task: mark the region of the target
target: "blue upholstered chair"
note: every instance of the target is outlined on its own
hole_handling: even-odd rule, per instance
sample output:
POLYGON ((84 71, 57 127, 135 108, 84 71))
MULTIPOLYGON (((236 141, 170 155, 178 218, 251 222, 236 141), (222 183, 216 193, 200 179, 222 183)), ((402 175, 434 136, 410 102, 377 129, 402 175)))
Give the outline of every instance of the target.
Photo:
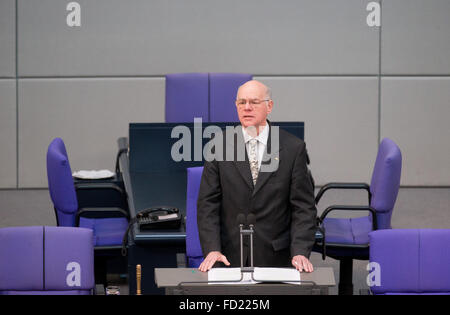
POLYGON ((33 227, 9 227, 0 229, 0 295, 15 295, 19 294, 38 295, 50 294, 55 295, 85 295, 92 294, 95 286, 94 275, 93 231, 89 229, 65 227, 53 227, 35 226, 33 227))
MULTIPOLYGON (((373 172, 370 186, 364 183, 331 183, 323 186, 316 196, 316 203, 318 203, 325 192, 331 189, 359 189, 366 190, 368 194, 368 204, 361 206, 333 205, 326 208, 318 220, 325 232, 326 255, 340 261, 340 271, 339 294, 353 294, 352 274, 353 268, 353 259, 367 260, 369 256, 369 233, 376 229, 391 229, 391 218, 398 192, 400 183, 402 161, 402 157, 399 147, 391 140, 385 137, 380 144, 373 172), (329 213, 336 210, 357 211, 366 211, 369 215, 356 218, 327 218, 329 213)), ((315 247, 315 251, 322 251, 322 247, 315 247)))
POLYGON ((418 295, 441 294, 450 295, 450 229, 412 229, 406 230, 398 229, 373 231, 369 234, 370 242, 370 257, 371 269, 369 275, 371 293, 378 295, 414 294, 418 295))
POLYGON ((170 123, 189 122, 193 122, 194 118, 201 118, 205 122, 209 122, 209 77, 208 73, 177 73, 166 75, 165 92, 165 121, 170 123))
MULTIPOLYGON (((93 244, 96 250, 96 258, 102 256, 119 256, 124 234, 127 231, 129 215, 125 209, 109 207, 103 208, 99 207, 91 208, 79 208, 77 197, 71 170, 65 146, 63 140, 59 138, 55 138, 49 145, 47 155, 47 169, 49 192, 54 205, 58 226, 79 227, 90 228, 93 232, 93 244)), ((105 263, 99 263, 106 257, 98 258, 99 264, 96 260, 96 269, 105 263)), ((106 274, 102 278, 101 283, 106 282, 106 274)), ((96 276, 99 277, 99 272, 96 271, 96 276)))
POLYGON ((239 73, 209 73, 209 87, 210 99, 209 104, 210 122, 237 122, 239 121, 236 108, 235 107, 235 102, 238 88, 247 81, 252 80, 252 75, 239 73))
POLYGON ((187 266, 191 268, 197 268, 203 260, 203 255, 200 243, 197 222, 197 202, 203 169, 203 167, 193 167, 191 168, 187 168, 187 191, 186 214, 186 250, 187 266))
POLYGON ((238 87, 253 78, 250 74, 230 73, 178 73, 166 75, 165 106, 165 120, 172 123, 183 122, 193 122, 194 118, 202 118, 202 122, 238 122, 238 117, 234 105, 236 95, 238 87))

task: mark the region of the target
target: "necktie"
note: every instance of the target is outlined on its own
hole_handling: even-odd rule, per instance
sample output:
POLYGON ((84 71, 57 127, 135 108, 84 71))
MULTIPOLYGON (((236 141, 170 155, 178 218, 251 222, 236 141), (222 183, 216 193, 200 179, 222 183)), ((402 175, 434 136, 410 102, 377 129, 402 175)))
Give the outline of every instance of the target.
POLYGON ((256 183, 259 171, 258 165, 257 148, 257 139, 251 139, 249 142, 249 160, 251 172, 252 177, 254 185, 256 185, 256 183))

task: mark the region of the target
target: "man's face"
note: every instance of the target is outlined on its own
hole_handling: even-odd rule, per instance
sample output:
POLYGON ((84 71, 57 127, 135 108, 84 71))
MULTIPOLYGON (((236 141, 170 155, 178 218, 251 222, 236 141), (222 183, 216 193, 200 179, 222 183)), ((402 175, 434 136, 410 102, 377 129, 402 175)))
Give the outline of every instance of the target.
POLYGON ((256 128, 266 125, 266 120, 273 107, 273 101, 268 99, 267 92, 267 88, 261 83, 257 81, 249 81, 240 87, 237 96, 237 106, 238 116, 242 126, 245 128, 252 126, 256 128))

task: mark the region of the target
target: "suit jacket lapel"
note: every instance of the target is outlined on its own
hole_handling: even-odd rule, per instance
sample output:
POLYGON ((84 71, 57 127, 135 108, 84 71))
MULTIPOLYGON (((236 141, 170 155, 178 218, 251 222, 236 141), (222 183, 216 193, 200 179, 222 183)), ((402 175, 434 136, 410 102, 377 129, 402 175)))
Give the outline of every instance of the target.
POLYGON ((249 162, 247 156, 245 161, 236 161, 234 162, 236 167, 243 178, 245 182, 246 182, 250 189, 254 189, 253 181, 251 173, 250 168, 249 162))

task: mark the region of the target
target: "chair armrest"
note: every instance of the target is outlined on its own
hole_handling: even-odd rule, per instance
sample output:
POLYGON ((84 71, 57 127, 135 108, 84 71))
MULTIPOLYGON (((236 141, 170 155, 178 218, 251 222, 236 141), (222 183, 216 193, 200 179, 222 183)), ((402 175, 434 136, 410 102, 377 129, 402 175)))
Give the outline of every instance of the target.
MULTIPOLYGON (((325 260, 326 258, 326 236, 325 229, 321 223, 320 218, 317 218, 317 226, 316 237, 318 233, 320 233, 322 237, 321 243, 322 251, 322 259, 325 260)), ((316 238, 316 244, 317 242, 317 236, 316 238)), ((319 243, 318 246, 320 243, 319 241, 319 243)))
POLYGON ((128 138, 124 137, 122 137, 118 139, 118 142, 119 150, 116 157, 116 161, 115 170, 116 174, 119 174, 120 172, 120 158, 122 154, 128 154, 129 149, 128 146, 128 138))
POLYGON ((124 149, 120 149, 117 154, 116 158, 116 162, 115 169, 116 174, 119 174, 120 172, 120 163, 119 163, 121 155, 124 154, 128 154, 128 148, 122 148, 124 149))
POLYGON ((120 187, 117 185, 113 183, 97 183, 93 182, 91 183, 75 183, 75 190, 77 191, 82 190, 101 189, 105 189, 105 190, 109 189, 118 191, 120 194, 124 194, 124 190, 120 187))
POLYGON ((325 192, 326 191, 332 189, 363 189, 367 191, 368 193, 369 205, 371 201, 371 197, 370 187, 368 184, 364 183, 329 183, 325 185, 324 185, 319 191, 315 199, 315 203, 318 204, 319 201, 325 192))
POLYGON ((345 205, 334 205, 329 207, 322 213, 322 214, 319 219, 320 224, 322 224, 326 216, 331 212, 335 210, 354 211, 367 211, 371 213, 372 215, 373 230, 377 230, 376 210, 369 206, 359 206, 349 205, 351 206, 345 205))
POLYGON ((129 219, 129 213, 123 209, 122 208, 112 207, 97 207, 93 208, 81 208, 77 211, 75 219, 76 225, 77 226, 79 226, 80 217, 95 218, 110 218, 123 217, 127 218, 128 221, 129 219))

